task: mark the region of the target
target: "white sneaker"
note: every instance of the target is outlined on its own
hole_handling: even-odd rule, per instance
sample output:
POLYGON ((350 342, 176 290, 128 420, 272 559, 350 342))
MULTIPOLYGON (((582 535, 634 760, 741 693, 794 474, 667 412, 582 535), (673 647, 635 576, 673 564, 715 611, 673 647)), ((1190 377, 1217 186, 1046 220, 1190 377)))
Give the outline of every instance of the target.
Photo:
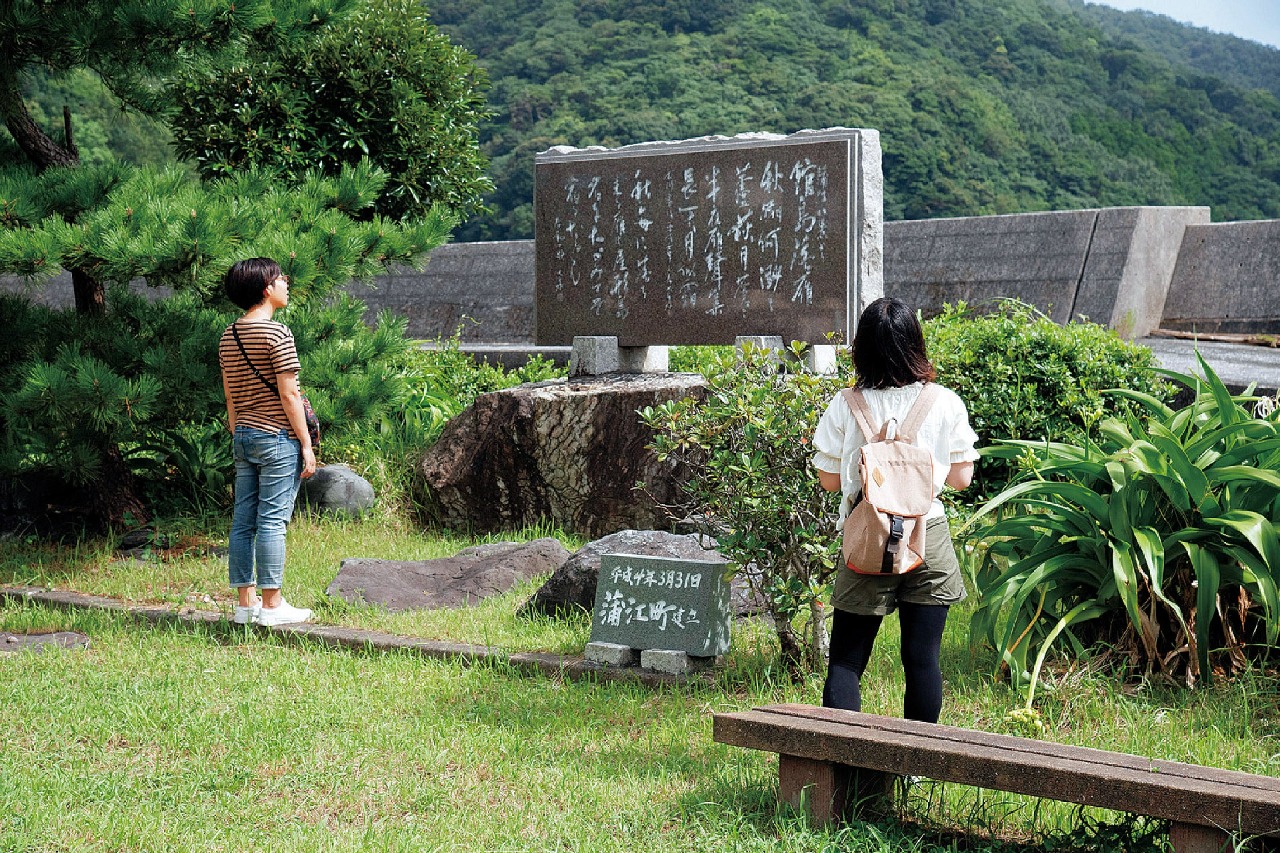
POLYGON ((255 624, 270 627, 284 624, 305 622, 309 620, 312 614, 310 609, 293 607, 282 597, 279 604, 274 608, 261 607, 255 618, 255 624))
POLYGON ((261 599, 251 606, 235 606, 232 618, 233 623, 239 625, 247 625, 256 622, 261 609, 261 599))

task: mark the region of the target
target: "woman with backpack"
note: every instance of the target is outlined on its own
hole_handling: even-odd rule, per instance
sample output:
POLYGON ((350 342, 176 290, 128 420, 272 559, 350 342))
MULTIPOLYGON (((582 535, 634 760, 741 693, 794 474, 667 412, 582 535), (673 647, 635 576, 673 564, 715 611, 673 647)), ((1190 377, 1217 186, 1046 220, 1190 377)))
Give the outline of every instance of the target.
MULTIPOLYGON (((832 601, 834 610, 828 673, 823 692, 823 706, 861 711, 860 683, 883 617, 897 610, 901 626, 903 663, 906 679, 905 718, 937 723, 942 704, 942 680, 938 656, 949 607, 966 596, 940 495, 943 488, 965 489, 972 480, 978 435, 970 428, 966 406, 954 392, 932 384, 937 375, 927 356, 923 333, 915 315, 900 299, 880 298, 871 303, 861 315, 852 347, 856 381, 872 431, 904 425, 926 386, 931 386, 913 443, 932 454, 932 500, 921 520, 925 527, 922 563, 903 572, 901 564, 838 569, 832 601)), ((862 449, 868 442, 855 411, 855 401, 842 392, 831 400, 814 434, 814 463, 823 489, 841 492, 841 527, 862 495, 862 449)))

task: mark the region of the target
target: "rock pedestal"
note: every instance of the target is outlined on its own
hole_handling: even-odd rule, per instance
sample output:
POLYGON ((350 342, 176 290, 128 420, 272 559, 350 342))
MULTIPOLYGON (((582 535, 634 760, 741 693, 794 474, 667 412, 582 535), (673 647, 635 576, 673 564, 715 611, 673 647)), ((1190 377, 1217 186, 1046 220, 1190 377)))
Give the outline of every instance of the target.
POLYGON ((582 380, 560 380, 529 384, 481 395, 470 408, 451 420, 419 468, 418 496, 431 520, 449 527, 489 533, 549 522, 577 535, 594 539, 623 529, 668 529, 672 522, 661 505, 677 502, 682 471, 668 463, 660 463, 647 447, 653 432, 641 423, 636 411, 668 401, 705 394, 705 381, 696 374, 610 374, 582 380), (638 480, 647 484, 647 492, 634 489, 638 480))

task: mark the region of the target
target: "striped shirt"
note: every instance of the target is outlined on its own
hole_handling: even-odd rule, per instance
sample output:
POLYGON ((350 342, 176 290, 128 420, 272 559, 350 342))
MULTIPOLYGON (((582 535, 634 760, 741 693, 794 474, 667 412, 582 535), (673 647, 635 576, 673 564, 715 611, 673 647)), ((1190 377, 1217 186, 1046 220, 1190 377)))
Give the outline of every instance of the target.
POLYGON ((277 374, 299 372, 300 364, 292 334, 284 324, 270 320, 238 320, 233 325, 254 367, 277 388, 273 393, 258 377, 246 361, 232 333, 232 326, 228 326, 221 336, 218 352, 220 366, 231 394, 237 425, 249 426, 269 432, 285 429, 292 438, 298 438, 290 426, 278 393, 277 374))

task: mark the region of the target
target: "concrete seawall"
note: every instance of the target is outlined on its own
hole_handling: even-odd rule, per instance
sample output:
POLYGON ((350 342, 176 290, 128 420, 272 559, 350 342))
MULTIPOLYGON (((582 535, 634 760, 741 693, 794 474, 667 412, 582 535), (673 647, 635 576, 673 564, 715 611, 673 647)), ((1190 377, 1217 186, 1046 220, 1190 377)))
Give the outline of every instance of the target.
MULTIPOLYGON (((1079 316, 1113 327, 1126 337, 1140 338, 1157 329, 1280 335, 1280 220, 1208 224, 1209 210, 1202 207, 1131 207, 980 217, 890 222, 884 224, 884 292, 902 298, 931 316, 946 302, 964 301, 981 307, 1003 297, 1016 297, 1035 306, 1060 323, 1079 316)), ((423 271, 399 268, 369 284, 353 283, 347 290, 368 302, 372 313, 386 308, 409 318, 409 335, 423 340, 460 334, 463 343, 532 346, 536 319, 534 240, 444 245, 435 251, 423 271)), ((69 275, 64 274, 31 291, 18 279, 0 277, 0 292, 27 292, 44 305, 73 305, 69 275)))
POLYGON ((408 318, 410 335, 417 338, 451 337, 457 330, 463 342, 532 344, 534 327, 534 240, 448 244, 435 249, 423 271, 401 267, 369 284, 353 283, 346 289, 376 310, 388 309, 408 318))
POLYGON ((1188 227, 1179 252, 1171 289, 1163 314, 1161 328, 1206 334, 1215 333, 1280 334, 1280 220, 1195 225, 1188 227))
POLYGON ((980 307, 1010 296, 1035 306, 1059 324, 1083 317, 1116 328, 1124 337, 1141 337, 1158 327, 1185 227, 1210 220, 1208 207, 1133 207, 885 223, 885 292, 920 308, 927 316, 937 312, 944 303, 966 302, 980 307))

